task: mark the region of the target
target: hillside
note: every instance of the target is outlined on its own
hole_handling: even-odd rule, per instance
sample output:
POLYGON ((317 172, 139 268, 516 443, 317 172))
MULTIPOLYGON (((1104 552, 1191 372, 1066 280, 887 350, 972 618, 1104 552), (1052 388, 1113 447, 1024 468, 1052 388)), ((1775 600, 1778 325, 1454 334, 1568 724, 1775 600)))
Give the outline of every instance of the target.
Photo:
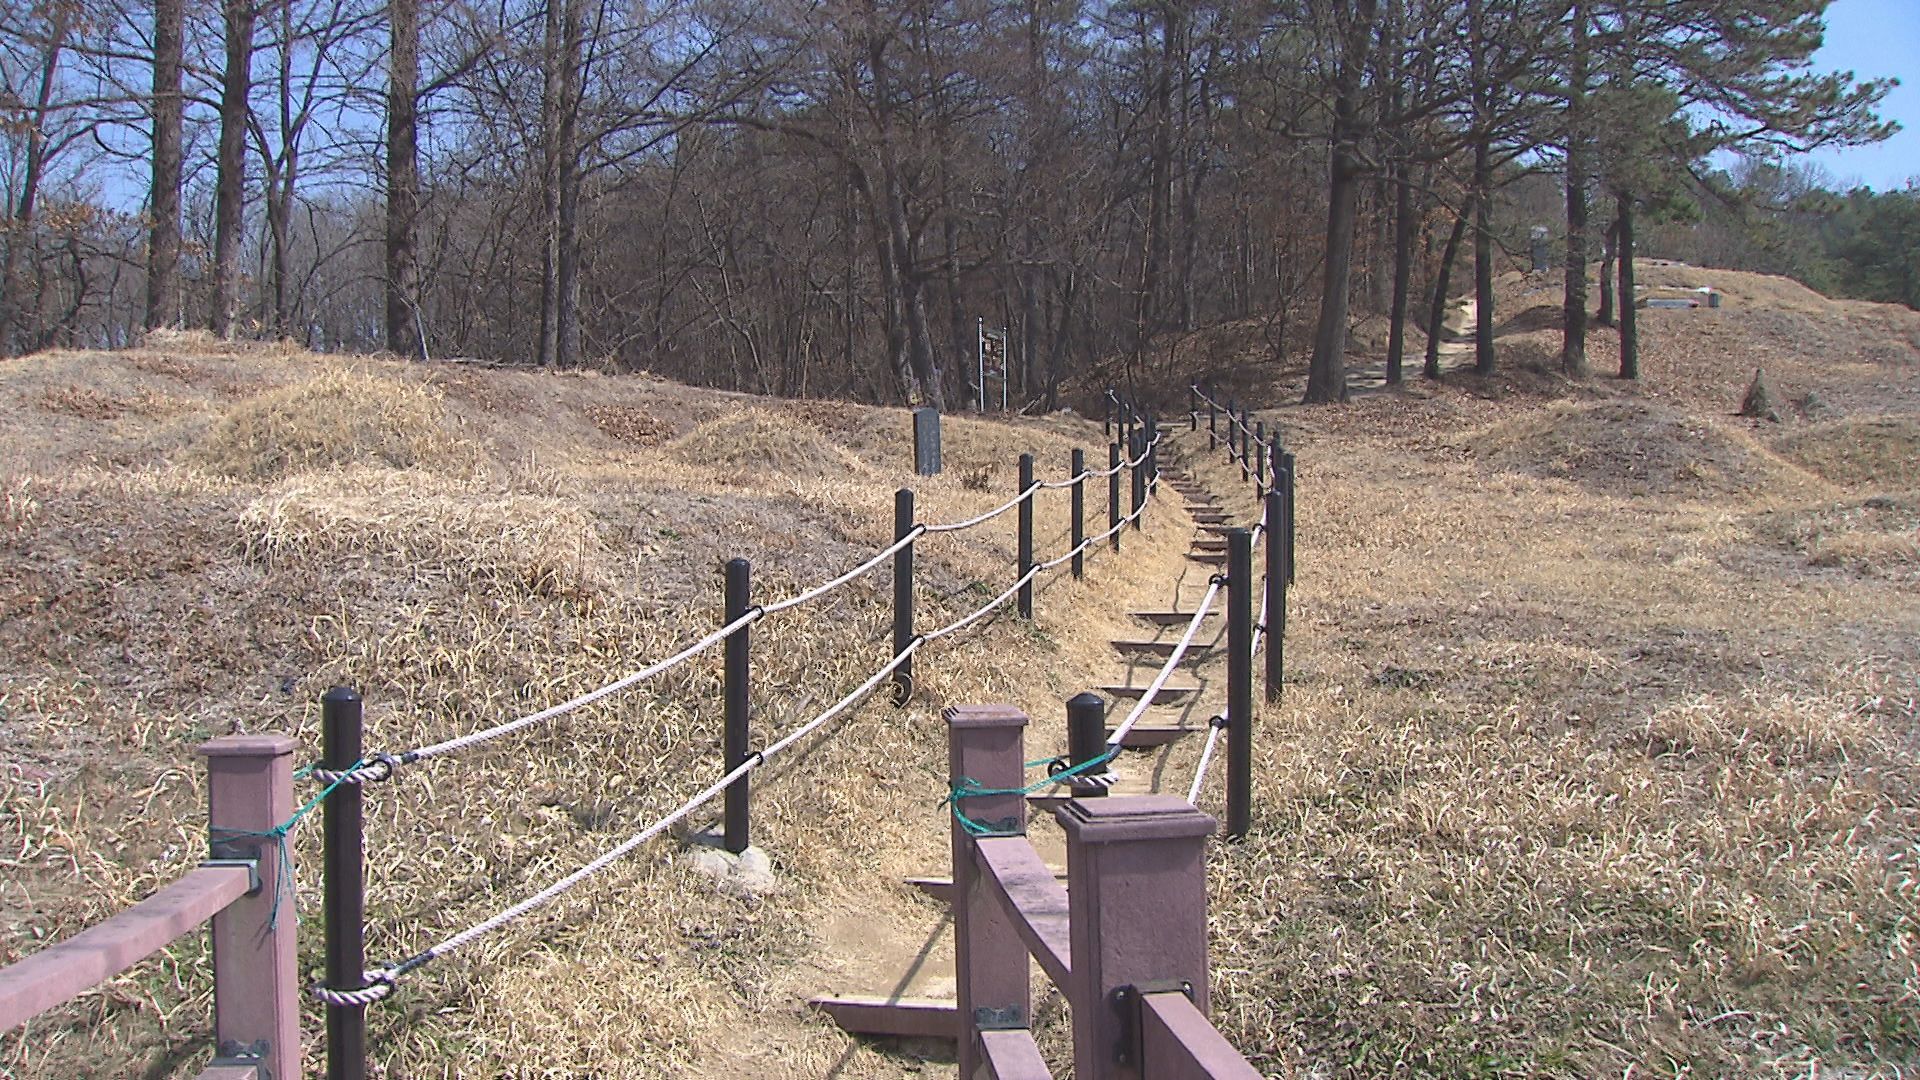
MULTIPOLYGON (((1899 310, 1796 298, 1784 282, 1720 277, 1726 308, 1643 312, 1645 383, 1571 382, 1525 362, 1552 335, 1545 281, 1502 282, 1507 372, 1359 394, 1350 408, 1297 408, 1299 370, 1262 362, 1250 325, 1185 338, 1139 374, 1142 390, 1179 409, 1186 376, 1215 377, 1283 433, 1300 462, 1300 571, 1288 621, 1286 697, 1260 716, 1254 835, 1210 850, 1216 1022, 1272 1076, 1903 1076, 1920 1058, 1920 715, 1920 342, 1899 310), (1755 365, 1793 407, 1780 425, 1731 416, 1755 365)), ((1006 498, 1021 448, 1057 477, 1075 443, 1102 457, 1100 427, 1067 415, 1009 423, 948 419, 946 476, 911 478, 906 412, 710 393, 650 379, 416 366, 215 347, 192 338, 116 354, 46 354, 0 365, 0 680, 9 876, 0 895, 1 960, 109 914, 199 857, 197 740, 225 730, 284 729, 315 745, 318 693, 338 681, 362 686, 380 745, 444 737, 598 684, 718 624, 718 560, 746 554, 768 598, 831 576, 890 541, 893 488, 915 486, 924 520, 961 518, 1006 498)), ((756 814, 783 886, 759 902, 720 896, 660 847, 646 849, 540 916, 433 967, 372 1015, 386 1075, 952 1076, 944 1049, 849 1039, 802 1008, 811 993, 890 989, 923 948, 938 966, 944 912, 899 880, 945 866, 940 705, 1011 700, 1032 712, 1040 753, 1057 737, 1059 702, 1108 669, 1129 608, 1162 603, 1184 575, 1189 523, 1174 510, 1074 583, 1046 585, 1033 626, 1003 618, 921 662, 919 694, 905 710, 875 701, 763 782, 756 814)), ((375 797, 370 954, 389 959, 519 898, 675 802, 715 761, 717 668, 708 664, 553 727, 384 786, 375 797)), ((196 945, 1 1043, 0 1066, 21 1076, 190 1075, 205 1049, 205 989, 196 945)), ((885 573, 812 614, 766 624, 760 714, 788 724, 851 688, 885 657, 885 573)), ((1011 580, 1010 530, 944 536, 922 555, 924 619, 968 609, 1011 580)), ((1236 468, 1208 449, 1204 421, 1169 449, 1246 520, 1258 512, 1236 468)), ((1183 793, 1199 751, 1193 740, 1125 759, 1130 771, 1183 793)), ((1063 548, 1060 504, 1042 502, 1042 553, 1063 548)))

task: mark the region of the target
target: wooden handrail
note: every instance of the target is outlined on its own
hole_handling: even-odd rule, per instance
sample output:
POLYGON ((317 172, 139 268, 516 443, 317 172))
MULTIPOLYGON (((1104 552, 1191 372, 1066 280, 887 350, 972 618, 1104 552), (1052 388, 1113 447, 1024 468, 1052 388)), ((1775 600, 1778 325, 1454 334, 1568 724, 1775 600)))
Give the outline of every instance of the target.
POLYGON ((1259 1080, 1260 1075, 1206 1018, 1185 994, 1177 991, 1142 994, 1140 1016, 1142 1059, 1140 1065, 1141 1076, 1209 1080, 1259 1080))
POLYGON ((106 981, 199 927, 252 889, 252 873, 244 864, 196 867, 174 883, 111 918, 0 970, 0 1031, 9 1030, 106 981))
POLYGON ((1069 908, 1067 892, 1024 836, 980 838, 974 849, 987 882, 1008 913, 1010 921, 1032 955, 1057 987, 1066 988, 1070 972, 1069 908))

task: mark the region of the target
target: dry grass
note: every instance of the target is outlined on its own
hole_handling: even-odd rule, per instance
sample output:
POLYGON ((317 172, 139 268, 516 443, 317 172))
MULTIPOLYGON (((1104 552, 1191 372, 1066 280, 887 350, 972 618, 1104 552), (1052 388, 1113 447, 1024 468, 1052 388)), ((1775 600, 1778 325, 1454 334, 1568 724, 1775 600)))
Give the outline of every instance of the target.
POLYGON ((1569 481, 1598 492, 1702 498, 1733 493, 1795 494, 1808 488, 1810 479, 1778 458, 1743 430, 1655 404, 1628 399, 1594 403, 1559 403, 1497 423, 1467 436, 1466 443, 1481 457, 1496 466, 1569 481))
POLYGON ((457 470, 471 459, 449 427, 440 395, 430 388, 341 367, 326 371, 308 380, 237 402, 195 448, 190 460, 210 471, 241 478, 269 479, 351 463, 376 463, 402 469, 418 467, 457 470))
MULTIPOLYGON (((1565 384, 1450 384, 1335 410, 1272 410, 1301 462, 1300 584, 1293 592, 1287 697, 1261 718, 1255 836, 1211 851, 1216 1017, 1232 1039, 1274 1076, 1907 1076, 1918 1058, 1920 612, 1910 552, 1920 511, 1890 452, 1854 467, 1851 437, 1789 424, 1779 457, 1723 415, 1751 368, 1678 344, 1679 325, 1651 321, 1647 400, 1590 386, 1569 406, 1539 400, 1565 384)), ((378 424, 363 445, 275 478, 192 466, 183 421, 47 413, 43 388, 64 383, 130 402, 146 387, 193 401, 205 427, 231 407, 326 374, 317 357, 41 357, 0 370, 0 428, 22 451, 0 482, 0 851, 0 946, 8 959, 111 913, 200 857, 203 794, 190 746, 228 729, 280 729, 316 743, 318 693, 344 681, 368 693, 372 745, 400 749, 471 729, 588 689, 719 622, 718 562, 753 557, 757 597, 778 598, 851 565, 891 538, 892 489, 914 487, 922 521, 965 518, 1010 496, 1021 450, 1057 478, 1077 442, 1100 464, 1099 428, 1069 419, 946 422, 946 475, 912 478, 906 410, 750 400, 643 380, 368 365, 362 372, 432 401, 474 459, 450 471, 392 463, 378 424), (587 408, 658 419, 662 443, 627 438, 587 408), (127 458, 88 464, 109 434, 127 458)), ((1002 699, 1029 709, 1034 756, 1060 746, 1060 700, 1116 670, 1109 638, 1139 635, 1122 613, 1199 582, 1179 515, 1159 515, 1080 581, 1048 580, 1033 625, 1005 618, 921 654, 913 702, 867 704, 757 777, 755 824, 784 887, 758 903, 723 897, 657 846, 522 924, 425 969, 372 1017, 381 1075, 877 1077, 951 1075, 937 1055, 845 1038, 798 1004, 819 991, 886 992, 927 945, 938 958, 942 912, 898 880, 946 866, 940 705, 1002 699)), ((372 797, 371 956, 391 961, 523 896, 669 808, 716 769, 718 661, 712 655, 642 688, 473 756, 411 770, 372 797)), ((205 957, 191 941, 0 1044, 0 1067, 25 1077, 192 1074, 207 1050, 205 957)), ((885 658, 889 601, 884 571, 811 607, 755 625, 757 731, 783 731, 853 687, 885 658)), ((920 545, 920 627, 966 612, 1012 580, 1012 516, 920 545)), ((1908 413, 1905 374, 1810 363, 1780 372, 1787 395, 1818 390, 1838 434, 1908 413)), ((1201 433, 1178 449, 1245 519, 1253 500, 1201 433)), ((1124 762, 1182 792, 1199 749, 1195 739, 1124 762)), ((1040 500, 1041 552, 1064 547, 1064 492, 1040 500)), ((1060 1007, 1049 1000, 1047 1045, 1058 1055, 1060 1007)), ((318 857, 312 830, 298 837, 304 867, 318 857)))
MULTIPOLYGON (((316 696, 334 682, 361 686, 370 700, 370 744, 398 750, 564 699, 671 650, 719 621, 719 561, 735 553, 754 558, 756 596, 780 598, 856 563, 891 537, 892 487, 913 483, 926 521, 967 517, 1006 498, 1019 451, 1043 453, 1042 475, 1059 476, 1076 438, 1099 456, 1098 430, 1070 423, 950 421, 950 460, 965 468, 1003 461, 987 490, 911 477, 906 411, 842 408, 833 428, 653 381, 454 371, 443 399, 413 366, 369 365, 346 379, 382 400, 349 444, 307 442, 327 361, 240 353, 213 360, 90 356, 28 361, 0 376, 0 399, 37 407, 13 385, 92 377, 123 391, 192 379, 209 363, 260 388, 230 404, 254 425, 206 458, 167 432, 126 430, 154 464, 90 468, 80 426, 37 444, 42 467, 9 472, 0 503, 0 733, 12 768, 0 778, 0 836, 12 868, 0 890, 5 959, 95 922, 175 876, 202 851, 196 741, 233 730, 284 729, 317 744, 316 696), (731 448, 721 467, 686 454, 690 441, 648 449, 589 420, 592 403, 632 416, 710 416, 697 436, 731 448), (470 440, 478 466, 393 440, 400 416, 432 420, 470 440)), ((796 1005, 822 989, 884 990, 940 916, 901 876, 939 871, 945 860, 939 709, 950 701, 1016 700, 1046 718, 1106 660, 1116 615, 1079 616, 1152 588, 1151 574, 1179 564, 1184 534, 1172 523, 1129 537, 1126 561, 1096 554, 1090 581, 1043 583, 1038 624, 1002 618, 921 654, 916 698, 905 710, 871 702, 758 777, 756 835, 773 854, 786 888, 758 904, 720 896, 658 845, 513 930, 432 966, 375 1019, 380 1075, 914 1075, 917 1062, 847 1038, 796 1005), (890 931, 871 959, 851 964, 826 929, 850 912, 890 931)), ((718 767, 717 654, 611 701, 474 757, 413 770, 371 800, 371 955, 389 961, 522 897, 679 802, 718 767)), ((0 1066, 11 1075, 191 1074, 206 1052, 205 955, 193 940, 0 1043, 0 1066)), ((757 730, 768 740, 847 692, 885 659, 890 596, 884 571, 809 607, 755 626, 757 730)), ((930 538, 919 546, 920 622, 929 629, 979 604, 1013 578, 1010 514, 968 534, 930 538)), ((1066 495, 1049 494, 1037 514, 1043 554, 1064 546, 1066 495)), ((298 836, 301 865, 315 865, 317 833, 298 836)), ((230 408, 223 391, 203 399, 208 418, 230 408)), ((316 879, 301 874, 302 903, 311 910, 316 879)), ((1057 747, 1057 724, 1034 739, 1057 747)))
POLYGON ((1910 484, 1920 473, 1920 420, 1911 415, 1853 417, 1809 426, 1788 434, 1777 442, 1778 451, 1790 460, 1832 482, 1849 486, 1910 484))

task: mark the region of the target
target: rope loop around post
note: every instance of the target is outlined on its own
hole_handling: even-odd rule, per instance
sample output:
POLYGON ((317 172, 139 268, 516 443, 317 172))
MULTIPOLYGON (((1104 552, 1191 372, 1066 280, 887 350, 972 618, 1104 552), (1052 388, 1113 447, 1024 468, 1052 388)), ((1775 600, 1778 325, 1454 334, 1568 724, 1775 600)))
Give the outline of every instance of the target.
POLYGON ((361 987, 346 989, 331 987, 321 983, 311 984, 308 989, 311 996, 329 1006, 346 1007, 366 1007, 390 997, 397 988, 395 973, 388 970, 380 970, 367 973, 367 983, 361 987))
POLYGON ((314 780, 328 786, 343 784, 358 786, 388 781, 394 776, 397 768, 403 763, 401 757, 388 753, 376 753, 369 756, 364 764, 348 770, 331 770, 315 767, 309 769, 307 775, 314 780))

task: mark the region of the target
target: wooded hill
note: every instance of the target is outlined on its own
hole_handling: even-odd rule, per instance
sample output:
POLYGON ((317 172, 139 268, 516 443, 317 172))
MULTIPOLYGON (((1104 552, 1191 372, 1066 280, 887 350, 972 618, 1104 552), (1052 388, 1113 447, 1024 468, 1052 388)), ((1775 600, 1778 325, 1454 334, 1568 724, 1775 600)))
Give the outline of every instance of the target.
MULTIPOLYGON (((1260 314, 1276 319, 1268 359, 1313 357, 1315 400, 1342 397, 1344 338, 1353 315, 1388 317, 1388 374, 1398 374, 1405 326, 1435 322, 1458 284, 1476 291, 1478 366, 1495 365, 1493 280, 1544 224, 1557 263, 1583 266, 1661 220, 1740 197, 1701 166, 1716 151, 1779 151, 1883 136, 1871 112, 1886 84, 1805 74, 1827 0, 1342 0, 1174 3, 947 0, 740 4, 695 0, 633 6, 601 0, 515 0, 478 7, 446 0, 36 0, 0 15, 0 187, 6 199, 0 353, 128 344, 146 327, 209 327, 222 337, 290 338, 313 348, 656 371, 699 384, 787 395, 956 404, 970 399, 978 328, 1008 328, 1013 401, 1054 403, 1060 384, 1104 356, 1141 356, 1160 335, 1260 314), (1544 219, 1514 193, 1544 177, 1562 196, 1544 219)), ((1569 278, 1566 369, 1585 369, 1580 273, 1569 278)), ((1632 305, 1622 305, 1624 373, 1633 372, 1632 305)))

